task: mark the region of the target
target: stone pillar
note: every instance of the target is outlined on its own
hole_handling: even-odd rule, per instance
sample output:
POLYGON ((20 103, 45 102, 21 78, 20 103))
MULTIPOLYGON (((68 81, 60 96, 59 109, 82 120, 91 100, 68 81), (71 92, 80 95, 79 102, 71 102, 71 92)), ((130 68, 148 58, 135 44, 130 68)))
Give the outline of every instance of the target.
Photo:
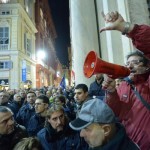
POLYGON ((13 52, 11 56, 11 59, 13 63, 13 67, 10 71, 11 80, 10 83, 10 88, 14 89, 18 89, 20 85, 20 74, 21 70, 20 69, 20 65, 18 56, 17 52, 13 52))
POLYGON ((75 73, 75 84, 82 83, 90 84, 93 80, 94 79, 88 79, 84 77, 83 70, 83 64, 86 56, 89 51, 94 50, 97 52, 99 52, 98 40, 98 34, 96 21, 95 8, 94 1, 92 0, 70 0, 70 16, 71 14, 70 21, 70 25, 71 31, 70 29, 71 35, 71 45, 73 53, 73 61, 72 66, 73 64, 73 70, 75 73))
MULTIPOLYGON (((116 31, 105 31, 101 33, 100 36, 101 49, 102 59, 109 62, 118 64, 123 65, 125 60, 124 59, 124 51, 129 51, 126 49, 131 49, 129 41, 129 39, 125 37, 123 37, 121 33, 116 31)), ((106 0, 97 0, 97 6, 99 22, 99 28, 106 26, 106 25, 103 18, 101 14, 101 10, 102 11, 106 14, 110 11, 115 11, 115 10, 120 12, 126 18, 127 15, 125 9, 126 9, 125 5, 126 5, 124 0, 121 1, 117 0, 110 0, 112 1, 106 0), (119 11, 120 6, 122 8, 122 12, 119 11)))
POLYGON ((133 23, 142 24, 146 24, 150 25, 150 21, 148 7, 147 0, 140 0, 142 1, 136 0, 128 0, 128 4, 129 8, 130 19, 133 23))

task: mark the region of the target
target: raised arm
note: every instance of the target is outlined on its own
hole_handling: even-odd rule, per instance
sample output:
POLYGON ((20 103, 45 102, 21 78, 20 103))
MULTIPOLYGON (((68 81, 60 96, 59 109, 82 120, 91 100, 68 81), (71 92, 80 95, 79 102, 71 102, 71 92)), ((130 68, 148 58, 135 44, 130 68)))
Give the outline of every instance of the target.
POLYGON ((110 12, 105 15, 102 11, 102 15, 106 23, 106 26, 101 28, 100 31, 101 32, 108 30, 116 30, 122 32, 124 34, 126 34, 132 31, 134 27, 134 24, 127 22, 125 22, 122 16, 116 11, 114 12, 110 12))
POLYGON ((124 21, 123 17, 116 11, 114 12, 110 12, 105 15, 103 12, 102 15, 106 23, 106 26, 101 28, 100 31, 101 32, 109 30, 115 30, 119 31, 124 35, 125 35, 130 38, 131 38, 133 45, 138 49, 143 52, 146 56, 150 58, 150 26, 146 25, 141 25, 133 24, 129 22, 124 21))

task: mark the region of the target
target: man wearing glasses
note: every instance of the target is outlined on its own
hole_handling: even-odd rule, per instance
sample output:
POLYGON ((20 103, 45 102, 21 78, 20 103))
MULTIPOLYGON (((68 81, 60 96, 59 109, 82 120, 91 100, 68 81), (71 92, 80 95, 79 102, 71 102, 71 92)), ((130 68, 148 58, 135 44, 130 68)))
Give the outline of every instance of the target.
POLYGON ((114 80, 108 77, 104 78, 103 87, 107 90, 106 101, 107 103, 113 110, 125 127, 128 135, 131 139, 139 145, 142 150, 146 150, 150 149, 150 133, 149 135, 150 130, 149 126, 150 122, 150 110, 141 100, 141 96, 147 104, 150 105, 150 71, 149 66, 150 66, 148 57, 150 56, 150 26, 142 25, 135 25, 129 22, 125 22, 122 16, 117 12, 111 12, 106 15, 102 14, 108 26, 101 29, 100 32, 107 30, 116 30, 121 32, 127 35, 127 37, 131 38, 133 43, 136 48, 141 51, 136 51, 132 53, 127 56, 127 61, 126 66, 131 72, 128 78, 120 84, 120 85, 116 90, 114 80), (137 91, 140 96, 137 96, 137 91))
POLYGON ((44 95, 39 95, 41 96, 38 96, 35 102, 35 112, 36 114, 31 117, 29 121, 27 129, 29 136, 36 136, 36 135, 38 132, 39 131, 43 128, 44 128, 45 120, 46 115, 48 107, 49 107, 49 99, 48 97, 44 95))

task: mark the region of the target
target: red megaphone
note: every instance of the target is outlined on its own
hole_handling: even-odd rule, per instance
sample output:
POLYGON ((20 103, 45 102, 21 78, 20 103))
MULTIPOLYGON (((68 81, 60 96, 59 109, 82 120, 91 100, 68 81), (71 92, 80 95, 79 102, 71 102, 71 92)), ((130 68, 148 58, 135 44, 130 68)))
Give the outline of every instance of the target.
POLYGON ((84 64, 84 69, 83 67, 84 73, 84 75, 88 78, 90 78, 92 75, 100 73, 103 73, 108 75, 112 78, 117 79, 115 78, 125 77, 129 75, 130 74, 130 70, 127 68, 126 67, 115 64, 110 63, 102 60, 103 59, 98 58, 97 53, 93 51, 91 51, 87 54, 84 64))

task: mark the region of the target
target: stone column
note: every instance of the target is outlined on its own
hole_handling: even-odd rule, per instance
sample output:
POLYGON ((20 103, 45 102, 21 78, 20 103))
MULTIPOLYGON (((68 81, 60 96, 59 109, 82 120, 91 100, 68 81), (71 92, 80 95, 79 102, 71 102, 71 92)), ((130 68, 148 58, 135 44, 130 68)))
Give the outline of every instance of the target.
POLYGON ((88 84, 92 82, 93 80, 92 78, 88 79, 84 77, 83 70, 83 64, 86 56, 89 51, 94 50, 98 53, 99 52, 98 39, 98 34, 96 21, 95 8, 94 0, 70 0, 70 22, 71 42, 71 46, 73 53, 73 70, 75 73, 75 80, 76 84, 80 83, 84 83, 88 84))

